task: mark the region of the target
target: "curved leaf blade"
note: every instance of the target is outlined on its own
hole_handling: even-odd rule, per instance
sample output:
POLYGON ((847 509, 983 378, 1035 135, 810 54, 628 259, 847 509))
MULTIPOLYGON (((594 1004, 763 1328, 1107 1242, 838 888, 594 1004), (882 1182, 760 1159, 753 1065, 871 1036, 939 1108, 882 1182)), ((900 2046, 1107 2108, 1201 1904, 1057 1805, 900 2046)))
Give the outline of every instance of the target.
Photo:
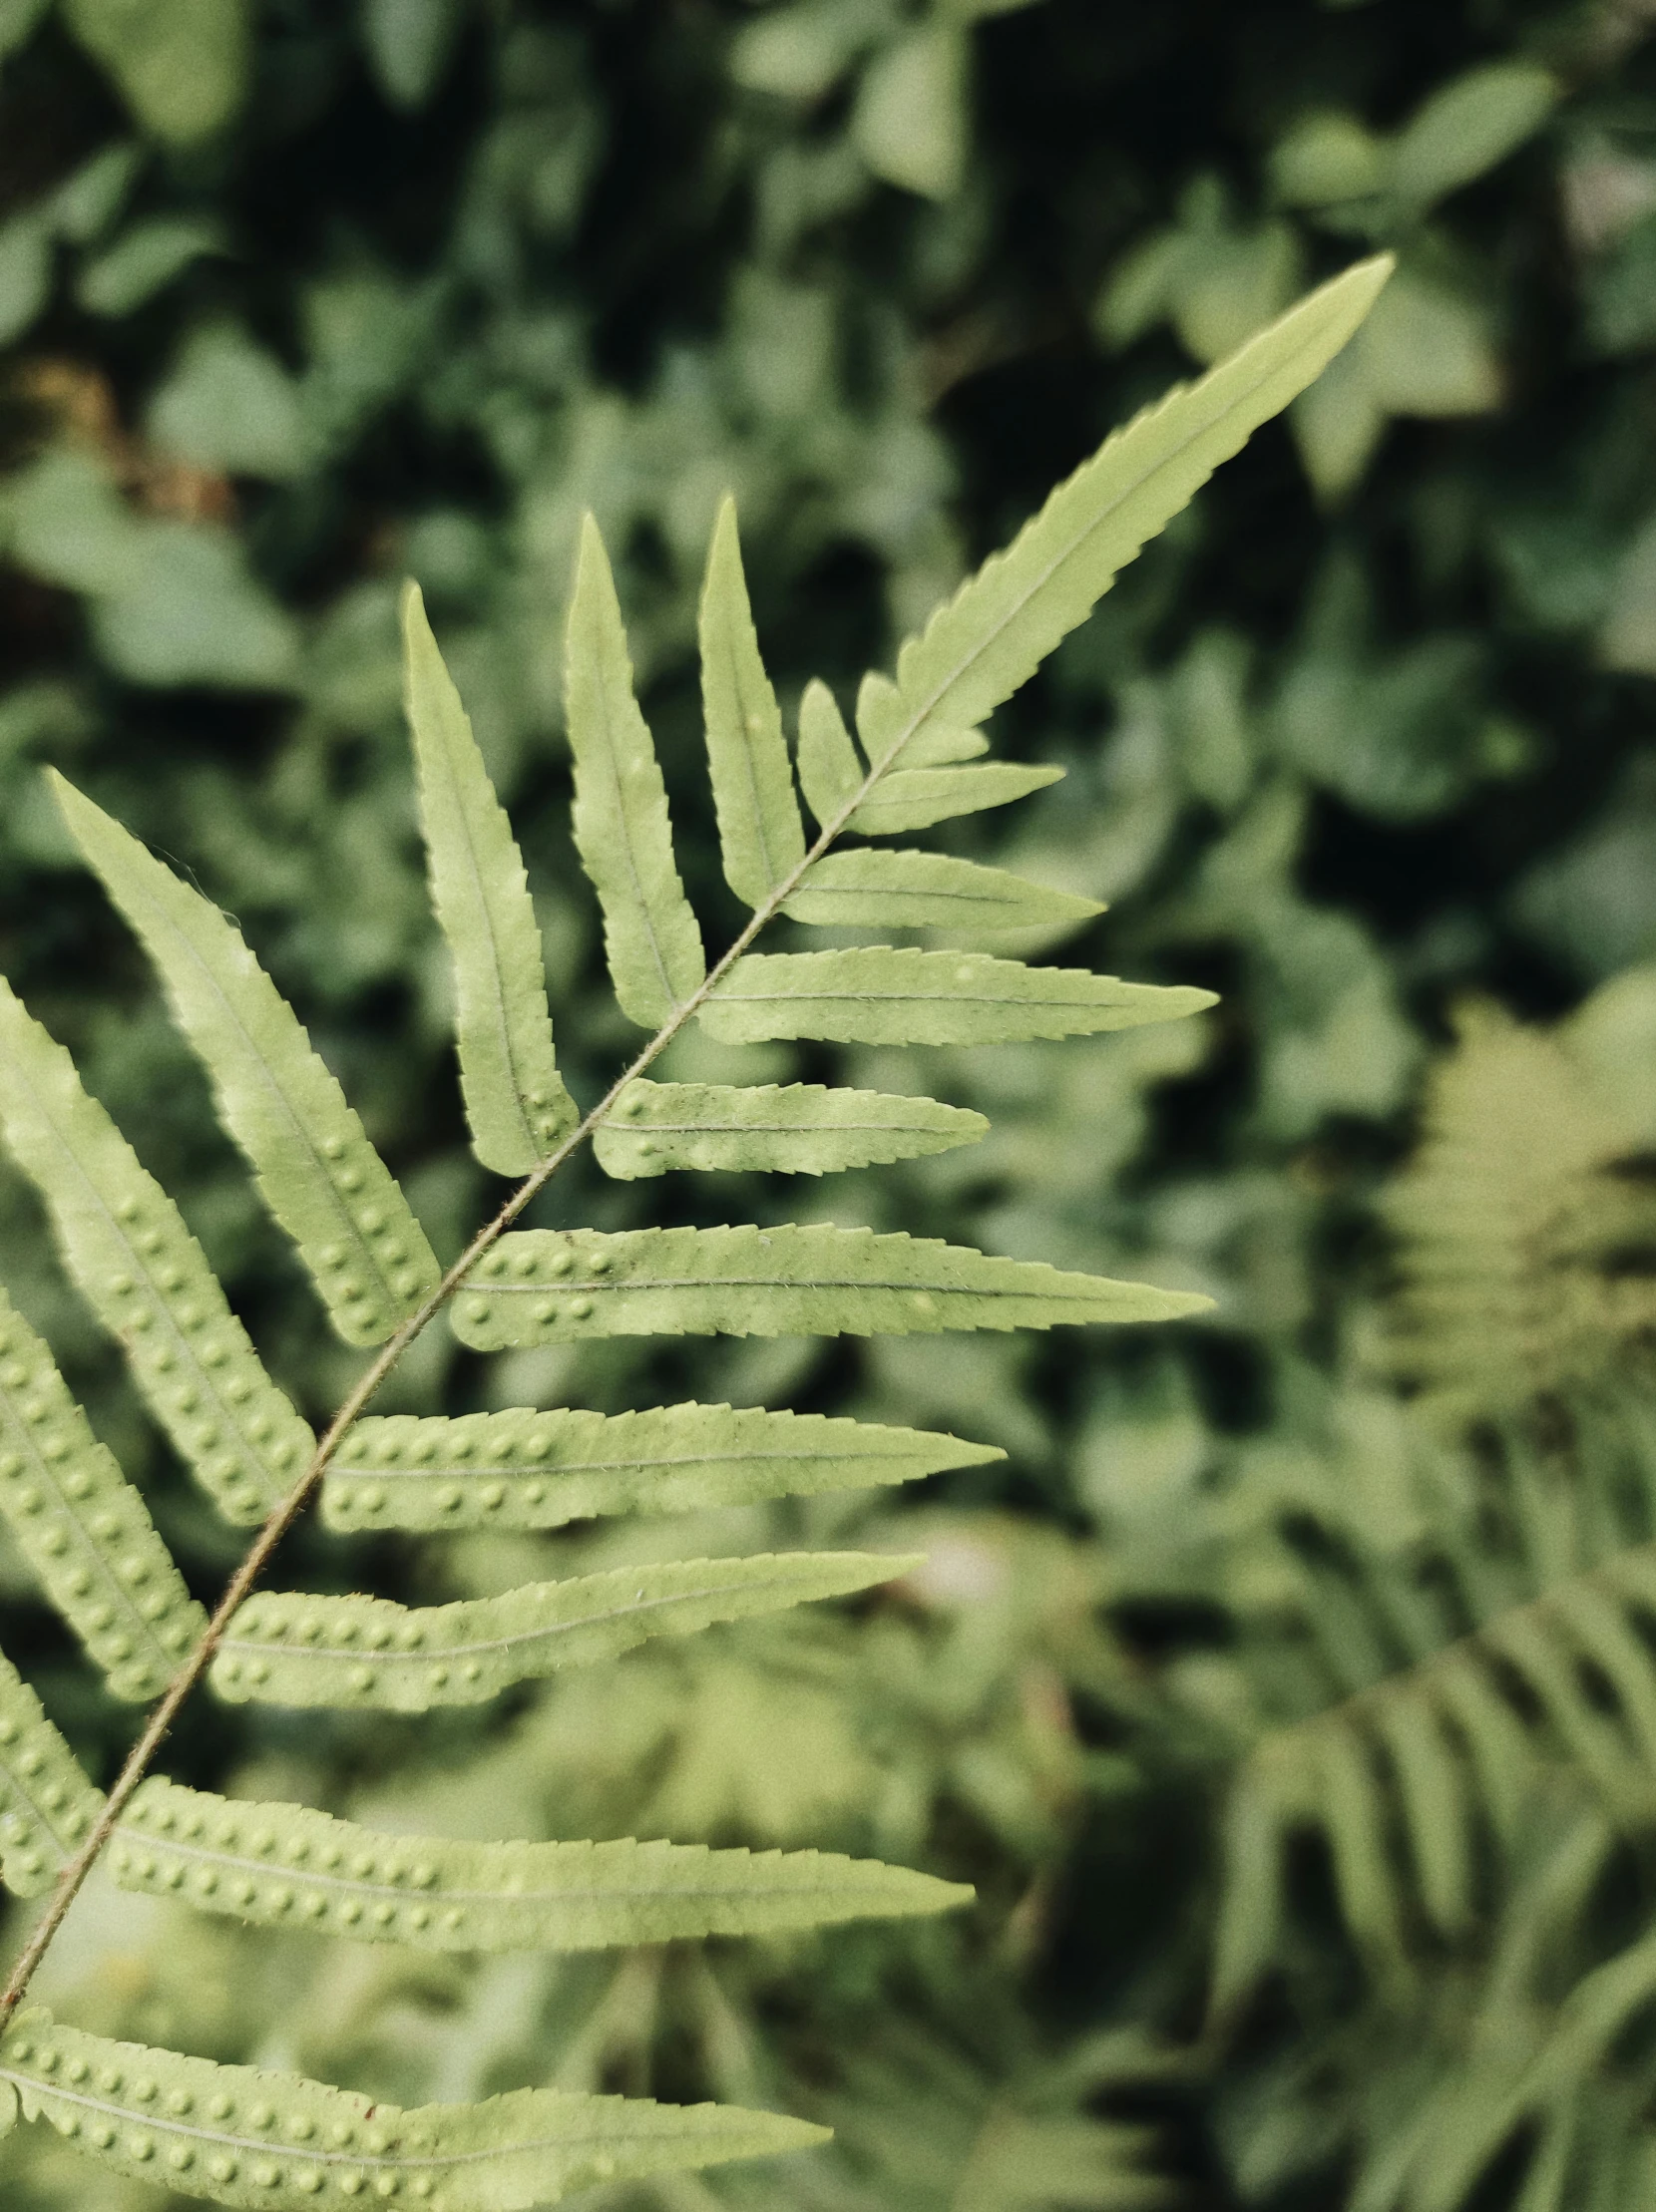
POLYGON ((737 961, 698 1009, 698 1018, 712 1036, 731 1043, 798 1037, 887 1044, 969 1044, 1097 1033, 1184 1017, 1217 1003, 1213 993, 1191 986, 1160 986, 1128 982, 1083 970, 1032 966, 982 953, 870 947, 796 954, 749 954, 737 961))
POLYGON ((676 2107, 645 2100, 535 2089, 512 2091, 477 2105, 428 2105, 407 2110, 300 2076, 205 2059, 89 2034, 32 2011, 20 2017, 0 2045, 0 2079, 17 2094, 28 2119, 42 2118, 100 2163, 141 2182, 163 2184, 233 2207, 406 2196, 434 2212, 528 2212, 598 2183, 792 2151, 823 2140, 827 2131, 780 2115, 712 2105, 676 2107))
POLYGON ((657 1176, 671 1169, 821 1174, 933 1153, 981 1140, 991 1126, 984 1116, 924 1097, 805 1085, 740 1087, 688 1084, 655 1084, 639 1077, 631 1082, 595 1138, 595 1154, 605 1173, 624 1181, 657 1176))
POLYGON ((0 978, 0 1125, 14 1157, 45 1199, 68 1271, 107 1329, 123 1345, 136 1381, 153 1413, 228 1519, 256 1524, 286 1495, 309 1461, 315 1441, 310 1430, 267 1374, 176 1206, 140 1163, 103 1108, 85 1093, 69 1054, 37 1023, 0 978))
POLYGON ((692 1403, 610 1416, 575 1408, 543 1412, 524 1408, 444 1419, 399 1415, 365 1418, 351 1431, 325 1481, 322 1510, 325 1523, 342 1532, 386 1528, 427 1532, 480 1526, 548 1530, 578 1519, 635 1513, 663 1514, 907 1482, 942 1470, 999 1460, 1003 1451, 950 1436, 840 1418, 692 1403))
POLYGON ((429 626, 419 588, 409 583, 402 601, 406 708, 415 747, 420 805, 433 906, 453 958, 456 984, 457 1042, 463 1095, 474 1151, 484 1165, 503 1175, 528 1175, 580 1118, 557 1067, 541 939, 520 849, 491 783, 469 720, 429 626))
POLYGON ((456 1300, 453 1322, 462 1341, 480 1351, 620 1334, 894 1334, 1173 1319, 1209 1309, 1207 1298, 993 1257, 942 1242, 826 1226, 655 1230, 620 1233, 529 1231, 504 1236, 456 1300))
POLYGON ((830 689, 818 677, 808 681, 800 701, 798 724, 798 764, 800 785, 818 825, 826 829, 851 805, 866 780, 867 772, 830 689))
POLYGON ((814 863, 781 909, 789 918, 809 924, 874 928, 931 927, 971 932, 1035 928, 1076 927, 1106 911, 1103 904, 1027 881, 1004 871, 953 857, 916 851, 860 849, 831 853, 814 863))
POLYGON ((1007 549, 992 556, 900 651, 896 678, 904 710, 876 767, 897 758, 935 722, 971 728, 1020 687, 1066 633, 1084 619, 1119 571, 1251 435, 1316 378, 1359 328, 1391 272, 1392 258, 1385 254, 1360 262, 1314 291, 1194 384, 1179 386, 1118 431, 1055 492, 1007 549))
POLYGON ((54 773, 51 779, 66 821, 84 856, 156 962, 177 1020, 210 1075, 220 1118, 251 1164, 271 1213, 295 1242, 341 1335, 354 1345, 378 1343, 418 1309, 440 1280, 436 1260, 404 1197, 293 1012, 221 912, 158 861, 127 831, 54 773))
POLYGON ((35 1692, 0 1655, 0 1867, 6 1887, 21 1898, 34 1898, 52 1887, 63 1867, 86 1840, 103 1810, 104 1799, 91 1783, 59 1731, 46 1716, 35 1692))
POLYGON ((499 1597, 413 1611, 385 1600, 263 1593, 247 1601, 233 1619, 211 1672, 212 1685, 225 1700, 402 1711, 479 1702, 521 1681, 610 1659, 656 1635, 690 1635, 707 1627, 865 1589, 908 1572, 916 1559, 858 1554, 800 1553, 657 1564, 521 1588, 499 1597))
POLYGON ((718 510, 698 613, 705 733, 724 875, 732 891, 749 907, 756 910, 805 858, 805 841, 778 704, 761 658, 752 618, 740 553, 734 501, 727 495, 718 510))
POLYGON ((294 1927, 432 1952, 586 1951, 721 1935, 749 1936, 877 1918, 934 1914, 969 1902, 971 1890, 902 1868, 811 1851, 788 1854, 636 1842, 480 1842, 381 1833, 296 1805, 233 1801, 153 1779, 137 1794, 117 1834, 110 1861, 119 1886, 143 1894, 179 1896, 202 1909, 255 1924, 294 1927))
POLYGON ((0 1290, 0 1513, 42 1585, 119 1697, 141 1702, 161 1694, 207 1628, 207 1615, 190 1595, 143 1502, 70 1394, 44 1342, 0 1290))
POLYGON ((1066 771, 1057 766, 988 763, 971 765, 897 769, 886 772, 850 815, 847 828, 867 837, 892 836, 931 826, 939 821, 1009 804, 1061 780, 1066 771))
POLYGON ((659 1027, 704 979, 705 963, 699 927, 683 892, 673 855, 665 789, 654 748, 633 693, 631 665, 611 569, 596 521, 589 514, 584 521, 566 643, 566 712, 575 766, 574 833, 582 862, 597 891, 604 916, 607 958, 619 1003, 630 1019, 648 1030, 659 1027))

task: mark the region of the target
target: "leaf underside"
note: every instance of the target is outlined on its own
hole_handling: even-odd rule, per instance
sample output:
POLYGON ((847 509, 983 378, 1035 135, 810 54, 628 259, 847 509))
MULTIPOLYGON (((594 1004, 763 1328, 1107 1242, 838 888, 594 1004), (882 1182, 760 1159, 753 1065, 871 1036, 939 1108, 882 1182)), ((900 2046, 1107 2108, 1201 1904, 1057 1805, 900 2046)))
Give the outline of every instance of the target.
POLYGON ((656 1635, 690 1635, 707 1627, 858 1591, 908 1572, 916 1560, 860 1554, 802 1553, 656 1564, 518 1589, 499 1597, 415 1610, 377 1599, 265 1594, 249 1599, 232 1621, 212 1669, 212 1686, 227 1700, 410 1711, 481 1701, 520 1681, 612 1658, 656 1635))
POLYGON ((1046 1327, 1059 1323, 1169 1320, 1208 1309, 1204 1297, 992 1257, 937 1241, 820 1225, 803 1227, 646 1230, 621 1233, 529 1231, 504 1236, 451 1308, 460 1339, 478 1351, 618 1334, 902 1334, 953 1329, 1046 1327))
POLYGON ((11 1153, 45 1199, 68 1271, 105 1326, 124 1347, 135 1379, 150 1408, 227 1519, 257 1522, 293 1487, 315 1448, 311 1432, 269 1377, 174 1203, 142 1166, 103 1108, 85 1094, 70 1058, 0 981, 0 1120, 11 1153))
POLYGON ((410 584, 404 595, 405 703, 413 738, 433 906, 453 957, 456 985, 457 1039, 463 1096, 475 1152, 484 1165, 504 1175, 526 1175, 580 1118, 557 1067, 541 940, 521 853, 486 771, 472 728, 430 629, 418 588, 410 584))
POLYGON ((384 1835, 306 1808, 276 1803, 239 1803, 154 1779, 143 1786, 123 1818, 110 1857, 117 1883, 132 1892, 177 1896, 206 1911, 260 1923, 440 1952, 585 1951, 713 1936, 750 1936, 869 1918, 926 1915, 962 1905, 971 1891, 906 1869, 809 1851, 788 1854, 636 1842, 474 1842, 413 1835, 384 1835))
POLYGON ((142 1701, 161 1694, 207 1625, 205 1612, 193 1601, 142 1500, 65 1386, 46 1346, 0 1290, 0 1510, 21 1552, 117 1696, 142 1701))
POLYGON ((36 1693, 0 1656, 0 1867, 6 1887, 19 1897, 32 1898, 49 1889, 68 1860, 86 1841, 103 1808, 103 1800, 87 1778, 64 1739, 44 1713, 36 1693))
POLYGON ((741 1087, 654 1083, 637 1078, 624 1090, 612 1116, 595 1137, 595 1154, 605 1173, 623 1180, 653 1177, 673 1169, 821 1174, 933 1153, 980 1140, 991 1126, 984 1116, 925 1098, 803 1085, 741 1087))
POLYGON ((163 978, 176 1017, 211 1076, 221 1121, 249 1159, 272 1214, 293 1239, 341 1335, 351 1344, 376 1344, 418 1309, 440 1280, 437 1262, 407 1202, 289 1006, 219 910, 151 856, 138 841, 59 777, 53 778, 60 805, 80 848, 153 958, 163 978))
POLYGON ((641 2099, 522 2089, 476 2104, 402 2109, 299 2076, 217 2062, 91 2035, 32 2011, 20 2017, 0 2046, 0 2076, 30 2118, 42 2118, 101 2163, 140 2182, 162 2183, 238 2208, 362 2197, 406 2196, 435 2212, 527 2212, 599 2183, 795 2150, 824 2139, 826 2131, 782 2116, 715 2105, 676 2107, 641 2099))
POLYGON ((592 1516, 676 1512, 901 1483, 952 1467, 981 1464, 1004 1457, 998 1449, 940 1435, 841 1418, 693 1403, 609 1416, 578 1409, 517 1409, 445 1419, 398 1415, 366 1418, 350 1433, 325 1482, 322 1517, 339 1531, 381 1528, 427 1531, 485 1526, 543 1530, 592 1516))

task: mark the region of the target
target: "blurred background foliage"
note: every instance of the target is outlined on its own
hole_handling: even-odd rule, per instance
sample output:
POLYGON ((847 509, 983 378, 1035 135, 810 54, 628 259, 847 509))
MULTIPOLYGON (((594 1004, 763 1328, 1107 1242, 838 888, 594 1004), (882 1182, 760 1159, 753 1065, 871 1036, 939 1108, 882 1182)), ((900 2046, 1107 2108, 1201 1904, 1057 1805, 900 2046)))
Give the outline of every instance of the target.
MULTIPOLYGON (((575 525, 591 505, 610 539, 701 912, 731 925, 698 765, 692 604, 717 497, 737 492, 761 636, 785 693, 819 672, 844 689, 1131 409, 1376 242, 1401 266, 1361 339, 1149 552, 1007 717, 1006 743, 1068 767, 994 843, 1022 871, 1112 903, 1078 957, 1224 992, 1205 1021, 1088 1044, 835 1062, 851 1080, 925 1087, 993 1117, 982 1148, 815 1189, 642 1187, 688 1219, 856 1219, 1214 1291, 1212 1324, 1126 1338, 572 1347, 482 1360, 431 1332, 382 1400, 386 1410, 726 1397, 955 1427, 1011 1455, 899 1505, 829 1500, 709 1519, 701 1542, 922 1540, 931 1564, 862 1610, 728 1633, 420 1729, 201 1705, 170 1754, 181 1777, 453 1833, 638 1834, 871 1850, 979 1883, 980 1909, 945 1926, 593 1961, 417 1962, 231 1930, 93 1888, 39 1987, 91 2028, 312 2070, 406 2101, 541 2081, 774 2102, 836 2122, 836 2147, 794 2165, 595 2197, 620 2212, 1102 2212, 1157 2205, 1397 2212, 1656 2206, 1656 1435, 1646 1362, 1656 1285, 1656 7, 1640 0, 0 0, 0 959, 176 1194, 287 1387, 323 1415, 355 1367, 312 1315, 131 948, 72 860, 36 772, 59 762, 242 920, 451 1254, 490 1195, 464 1144, 398 703, 394 591, 416 574, 528 850, 571 1081, 594 1096, 622 1049, 569 844, 558 641, 575 525)), ((230 1560, 55 1270, 30 1199, 0 1180, 3 1270, 207 1593, 230 1560)), ((294 1538, 296 1575, 441 1599, 640 1552, 648 1529, 415 1549, 294 1538)), ((126 1741, 13 1557, 0 1551, 7 1639, 95 1769, 126 1741)), ((17 2212, 157 2212, 171 2201, 14 2135, 0 2169, 17 2212)), ((625 1226, 650 1199, 578 1168, 543 1200, 543 1220, 625 1226)), ((717 1078, 727 1059, 686 1037, 673 1071, 717 1078)), ((825 1058, 772 1048, 767 1074, 822 1073, 825 1058)))

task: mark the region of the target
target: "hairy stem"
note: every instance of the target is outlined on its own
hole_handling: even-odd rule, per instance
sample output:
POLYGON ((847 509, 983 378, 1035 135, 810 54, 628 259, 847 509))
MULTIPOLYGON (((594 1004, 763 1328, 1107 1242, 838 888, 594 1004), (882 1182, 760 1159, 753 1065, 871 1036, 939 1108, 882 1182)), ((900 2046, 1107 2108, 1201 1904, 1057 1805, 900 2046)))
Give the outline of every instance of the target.
POLYGON ((824 826, 801 860, 773 890, 705 977, 567 1138, 541 1163, 476 1237, 420 1307, 386 1341, 339 1407, 302 1475, 266 1520, 221 1596, 202 1638, 154 1709, 110 1789, 101 1816, 62 1873, 0 1996, 0 2029, 14 2014, 76 1898, 149 1770, 180 1711, 207 1671, 233 1616, 261 1578, 279 1544, 310 1501, 344 1438, 407 1349, 560 1167, 606 1121, 623 1088, 654 1061, 773 919, 808 871, 831 847, 856 809, 891 766, 924 714, 922 709, 870 770, 856 792, 824 826))

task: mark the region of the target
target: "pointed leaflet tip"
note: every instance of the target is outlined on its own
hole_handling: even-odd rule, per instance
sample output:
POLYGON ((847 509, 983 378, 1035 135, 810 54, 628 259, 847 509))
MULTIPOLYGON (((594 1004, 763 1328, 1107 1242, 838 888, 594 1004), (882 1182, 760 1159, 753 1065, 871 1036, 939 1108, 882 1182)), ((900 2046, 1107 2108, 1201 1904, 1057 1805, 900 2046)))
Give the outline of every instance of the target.
POLYGON ((931 726, 973 728, 1026 681, 1066 633, 1083 621, 1118 573, 1250 437, 1311 383, 1355 334, 1392 270, 1390 254, 1362 261, 1306 296, 1194 383, 1177 386, 1120 430, 1055 490, 1008 548, 990 557, 900 650, 897 675, 903 715, 884 710, 890 726, 888 760, 926 742, 931 726))
POLYGON ((626 640, 610 565, 596 521, 585 515, 566 644, 566 718, 575 766, 574 829, 577 847, 603 909, 607 957, 618 1000, 626 1015, 646 1030, 660 1027, 703 981, 705 964, 699 927, 686 900, 673 856, 665 789, 649 732, 634 698, 626 640))
POLYGON ((484 1165, 504 1175, 528 1175, 578 1121, 578 1111, 557 1069, 540 934, 520 850, 489 777, 469 721, 429 625, 418 583, 408 581, 402 595, 405 703, 416 755, 419 799, 434 911, 450 948, 456 976, 456 1027, 463 1095, 475 1153, 484 1165))
POLYGON ((699 635, 705 732, 724 874, 733 892, 754 910, 804 861, 805 842, 779 708, 759 651, 741 561, 734 501, 728 494, 721 504, 711 541, 699 610, 699 635))

